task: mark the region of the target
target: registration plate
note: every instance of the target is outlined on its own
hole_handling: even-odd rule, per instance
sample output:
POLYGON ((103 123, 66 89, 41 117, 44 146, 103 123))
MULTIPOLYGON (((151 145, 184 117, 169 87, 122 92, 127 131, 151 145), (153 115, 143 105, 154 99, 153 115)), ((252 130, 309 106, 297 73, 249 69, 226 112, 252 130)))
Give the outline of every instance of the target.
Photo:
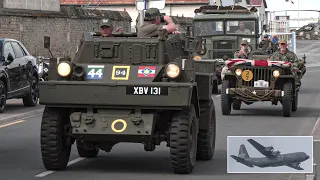
POLYGON ((268 88, 269 86, 269 82, 267 81, 261 80, 257 80, 259 81, 254 81, 254 87, 258 87, 259 89, 259 87, 268 88))
POLYGON ((167 96, 168 94, 168 87, 164 87, 148 86, 127 86, 126 89, 126 94, 129 95, 161 95, 167 96))

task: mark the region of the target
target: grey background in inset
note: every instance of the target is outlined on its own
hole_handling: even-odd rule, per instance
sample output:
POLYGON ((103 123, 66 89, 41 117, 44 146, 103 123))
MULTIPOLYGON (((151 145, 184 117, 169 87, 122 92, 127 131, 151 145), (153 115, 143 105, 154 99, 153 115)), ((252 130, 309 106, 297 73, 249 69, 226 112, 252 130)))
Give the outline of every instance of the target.
POLYGON ((312 173, 313 169, 313 140, 312 136, 228 136, 227 159, 227 165, 228 173, 312 173), (287 166, 269 167, 262 168, 255 166, 252 168, 238 162, 229 155, 233 155, 238 156, 241 143, 244 144, 248 153, 250 158, 266 157, 262 154, 253 146, 246 140, 251 138, 262 145, 266 147, 270 146, 274 146, 274 151, 278 151, 282 154, 297 152, 305 152, 310 158, 300 163, 300 167, 305 170, 298 170, 291 168, 287 166))

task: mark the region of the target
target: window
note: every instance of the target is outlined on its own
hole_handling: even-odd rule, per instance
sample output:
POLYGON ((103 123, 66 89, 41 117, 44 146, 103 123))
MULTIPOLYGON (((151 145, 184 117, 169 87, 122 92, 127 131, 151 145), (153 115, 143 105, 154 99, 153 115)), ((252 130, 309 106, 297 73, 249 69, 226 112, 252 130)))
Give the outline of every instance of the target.
POLYGON ((9 52, 13 57, 15 60, 15 54, 13 49, 10 43, 11 42, 6 42, 4 46, 4 56, 6 61, 8 58, 9 52))
POLYGON ((241 34, 254 35, 255 33, 255 22, 253 21, 227 21, 227 33, 230 34, 241 34))
POLYGON ((201 22, 195 22, 194 26, 194 30, 195 36, 204 36, 219 35, 224 34, 223 27, 223 21, 205 21, 201 22))
POLYGON ((24 56, 24 54, 21 48, 17 42, 11 42, 13 48, 15 52, 16 58, 19 58, 24 56))

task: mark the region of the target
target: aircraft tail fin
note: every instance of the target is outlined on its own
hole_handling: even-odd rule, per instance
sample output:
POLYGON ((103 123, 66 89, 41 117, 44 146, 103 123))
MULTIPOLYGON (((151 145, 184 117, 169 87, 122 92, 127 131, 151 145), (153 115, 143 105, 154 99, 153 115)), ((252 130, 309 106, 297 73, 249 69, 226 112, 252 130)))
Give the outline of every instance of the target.
POLYGON ((250 158, 248 153, 245 147, 245 145, 241 144, 240 147, 238 157, 243 158, 243 159, 250 158))
POLYGON ((254 167, 251 163, 240 157, 239 157, 232 155, 230 156, 238 162, 249 167, 254 167))

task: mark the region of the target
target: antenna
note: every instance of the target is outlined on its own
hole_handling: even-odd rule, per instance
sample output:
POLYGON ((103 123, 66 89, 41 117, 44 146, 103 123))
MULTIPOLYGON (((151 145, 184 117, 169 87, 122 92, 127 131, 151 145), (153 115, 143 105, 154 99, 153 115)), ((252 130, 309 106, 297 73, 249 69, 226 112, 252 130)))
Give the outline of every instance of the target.
POLYGON ((94 9, 95 11, 97 7, 101 4, 103 0, 100 0, 96 7, 94 9))

